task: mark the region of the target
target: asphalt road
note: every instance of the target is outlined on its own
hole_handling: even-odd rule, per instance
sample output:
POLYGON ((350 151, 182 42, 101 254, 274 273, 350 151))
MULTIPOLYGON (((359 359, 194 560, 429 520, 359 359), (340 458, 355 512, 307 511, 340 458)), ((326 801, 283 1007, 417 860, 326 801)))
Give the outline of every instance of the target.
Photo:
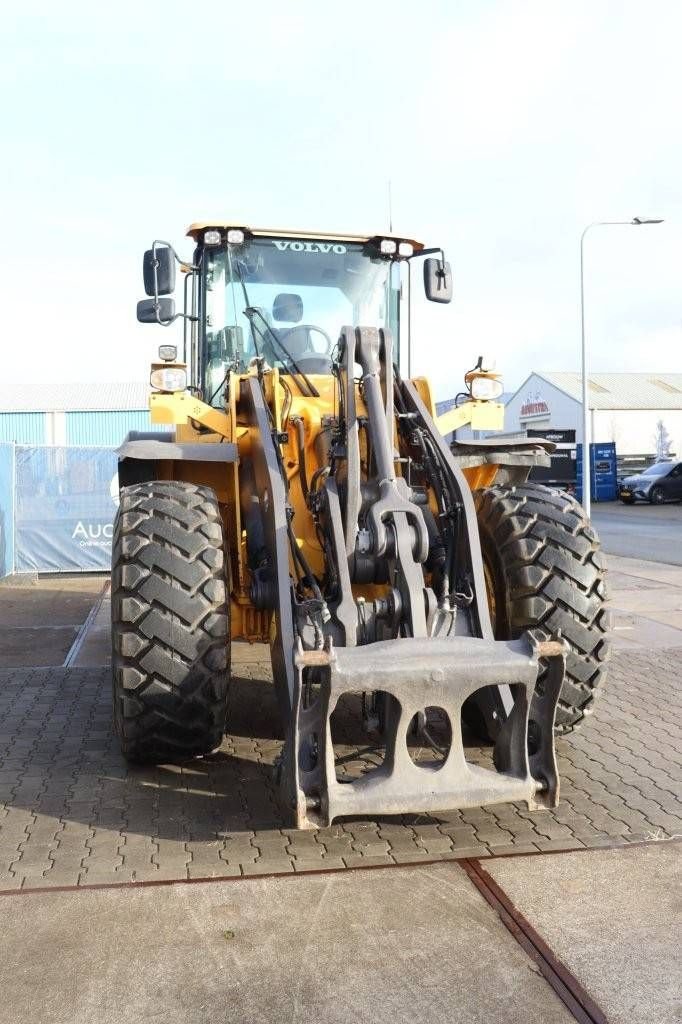
POLYGON ((592 505, 592 521, 600 536, 603 548, 609 554, 677 565, 682 565, 682 504, 674 503, 661 506, 652 506, 647 503, 640 503, 630 506, 617 502, 592 505))

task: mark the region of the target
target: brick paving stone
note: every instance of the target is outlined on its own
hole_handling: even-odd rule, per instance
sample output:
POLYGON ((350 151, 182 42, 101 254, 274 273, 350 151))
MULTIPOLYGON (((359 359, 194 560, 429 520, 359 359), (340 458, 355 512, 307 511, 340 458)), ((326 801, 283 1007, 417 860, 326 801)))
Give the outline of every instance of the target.
POLYGON ((440 831, 450 837, 454 843, 462 845, 471 844, 475 839, 476 834, 473 826, 462 825, 456 826, 441 826, 440 831))
POLYGON ((425 849, 415 847, 413 851, 405 848, 393 849, 391 852, 392 859, 398 864, 407 864, 423 862, 427 862, 438 858, 431 856, 425 849))
MULTIPOLYGON (((446 836, 439 835, 438 837, 434 836, 422 841, 417 840, 418 847, 426 851, 431 857, 437 857, 439 854, 449 852, 453 847, 452 840, 446 836)), ((392 853, 394 848, 391 846, 392 853)))
MULTIPOLYGON (((278 859, 273 860, 260 860, 256 862, 246 862, 241 865, 242 873, 246 875, 293 873, 294 869, 294 863, 289 859, 278 859)), ((311 871, 311 868, 306 869, 311 871)))
POLYGON ((366 867, 364 868, 389 865, 395 862, 390 854, 365 856, 356 853, 352 853, 343 857, 342 862, 347 868, 366 867))
MULTIPOLYGON (((286 829, 278 808, 271 767, 281 748, 269 665, 254 662, 240 667, 235 684, 231 733, 216 754, 196 762, 131 769, 121 758, 109 722, 109 675, 106 669, 0 670, 0 889, 25 885, 92 884, 141 879, 300 871, 341 864, 404 863, 526 850, 609 845, 682 834, 682 661, 679 650, 617 654, 612 660, 607 690, 581 731, 557 742, 563 799, 554 812, 530 812, 521 804, 370 820, 347 820, 315 833, 286 829)), ((345 701, 339 735, 347 774, 356 775, 377 763, 383 755, 362 730, 357 699, 345 701)), ((466 755, 475 764, 490 765, 491 749, 470 747, 466 755)), ((432 756, 424 749, 419 760, 432 756)))
POLYGON ((13 873, 5 872, 0 872, 0 891, 5 890, 15 890, 21 888, 24 880, 22 876, 18 876, 13 873))
POLYGON ((453 849, 450 853, 444 855, 439 859, 448 860, 473 859, 485 858, 490 856, 490 850, 486 847, 482 845, 478 845, 469 847, 453 849))
MULTIPOLYGON (((69 868, 63 865, 59 867, 54 867, 43 875, 39 883, 34 883, 45 887, 62 886, 73 886, 82 884, 82 879, 83 873, 81 867, 75 867, 69 868)), ((106 876, 109 877, 108 871, 106 876)))
POLYGON ((341 857, 351 853, 352 849, 350 841, 345 841, 341 839, 325 839, 322 844, 324 847, 325 855, 329 857, 341 857))
POLYGON ((513 854, 521 855, 526 854, 533 854, 538 852, 539 848, 535 843, 521 843, 517 844, 510 844, 506 846, 496 846, 494 850, 495 856, 503 856, 513 854))
POLYGON ((574 836, 569 839, 546 839, 540 836, 534 843, 540 851, 560 851, 580 848, 585 845, 579 838, 574 836))
POLYGON ((368 842, 357 841, 352 844, 352 850, 348 853, 355 852, 359 853, 365 856, 382 856, 388 853, 390 848, 389 842, 384 840, 372 840, 368 842))
POLYGON ((417 843, 416 839, 409 834, 404 836, 394 836, 391 840, 389 846, 390 852, 395 853, 401 851, 409 851, 416 852, 423 849, 423 845, 417 843))

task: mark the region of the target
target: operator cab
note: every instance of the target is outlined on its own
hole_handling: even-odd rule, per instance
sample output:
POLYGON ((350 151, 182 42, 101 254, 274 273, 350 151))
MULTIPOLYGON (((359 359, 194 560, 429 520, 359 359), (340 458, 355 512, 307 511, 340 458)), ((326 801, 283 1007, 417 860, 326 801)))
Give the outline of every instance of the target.
MULTIPOLYGON (((441 259, 426 259, 424 270, 426 297, 434 301, 451 301, 451 272, 441 250, 426 250, 418 241, 382 236, 367 237, 303 233, 295 234, 222 225, 194 224, 187 232, 197 243, 192 266, 184 265, 192 278, 192 310, 188 318, 192 321, 191 365, 192 383, 208 404, 220 407, 224 404, 224 387, 230 372, 244 372, 255 358, 288 375, 330 375, 333 368, 342 327, 370 326, 391 331, 397 365, 408 348, 409 261, 414 257, 438 251, 441 259)), ((145 318, 168 324, 175 315, 158 297, 163 291, 146 291, 155 295, 154 303, 143 303, 145 318), (169 311, 160 317, 159 308, 169 311)), ((148 254, 151 264, 166 252, 158 242, 148 254)))

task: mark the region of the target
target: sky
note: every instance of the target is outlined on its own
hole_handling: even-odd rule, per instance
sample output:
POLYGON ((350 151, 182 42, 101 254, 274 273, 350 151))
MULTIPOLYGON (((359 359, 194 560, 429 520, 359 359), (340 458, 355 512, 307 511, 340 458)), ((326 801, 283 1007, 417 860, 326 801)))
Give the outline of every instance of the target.
POLYGON ((437 399, 452 396, 479 354, 495 361, 509 391, 519 386, 531 371, 580 369, 579 242, 584 226, 595 221, 663 217, 662 225, 595 227, 585 241, 585 309, 590 368, 595 371, 682 371, 682 138, 680 134, 682 6, 674 0, 425 0, 232 3, 228 0, 190 5, 169 0, 99 5, 72 0, 56 3, 28 2, 4 8, 0 53, 3 157, 0 161, 0 203, 5 242, 1 252, 4 372, 22 381, 145 380, 158 346, 181 332, 135 322, 135 304, 142 296, 141 256, 154 238, 169 239, 188 258, 192 249, 183 236, 191 221, 221 219, 247 224, 370 233, 388 228, 387 181, 391 179, 394 231, 444 248, 453 269, 455 295, 451 306, 416 304, 412 370, 432 377, 437 399))

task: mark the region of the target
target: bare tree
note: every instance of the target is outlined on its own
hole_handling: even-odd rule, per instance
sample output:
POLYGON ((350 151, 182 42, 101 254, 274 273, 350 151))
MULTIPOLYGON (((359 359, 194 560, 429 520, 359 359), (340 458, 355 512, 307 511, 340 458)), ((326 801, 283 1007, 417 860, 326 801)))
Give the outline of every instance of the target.
POLYGON ((670 458, 670 450, 672 442, 663 420, 662 419, 657 422, 654 438, 656 457, 658 461, 663 461, 670 458))

